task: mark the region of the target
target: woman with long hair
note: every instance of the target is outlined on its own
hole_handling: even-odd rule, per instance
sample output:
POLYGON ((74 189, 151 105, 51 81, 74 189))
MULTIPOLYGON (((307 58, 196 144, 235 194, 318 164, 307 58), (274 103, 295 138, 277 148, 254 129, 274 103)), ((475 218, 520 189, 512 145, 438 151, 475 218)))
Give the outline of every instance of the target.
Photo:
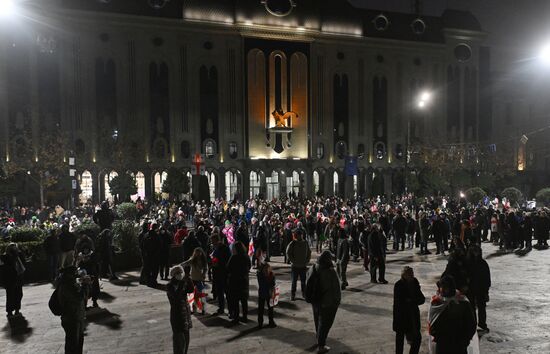
POLYGON ((201 247, 195 248, 191 257, 186 261, 181 264, 182 268, 190 267, 190 277, 195 287, 195 300, 193 304, 193 312, 196 306, 200 310, 203 315, 206 313, 205 308, 206 304, 206 300, 203 294, 204 287, 204 280, 205 280, 208 268, 207 258, 201 247))

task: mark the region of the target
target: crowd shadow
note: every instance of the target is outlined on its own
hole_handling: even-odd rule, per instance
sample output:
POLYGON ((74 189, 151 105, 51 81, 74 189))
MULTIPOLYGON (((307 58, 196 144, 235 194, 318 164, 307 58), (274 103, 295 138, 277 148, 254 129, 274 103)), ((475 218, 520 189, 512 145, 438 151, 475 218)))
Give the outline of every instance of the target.
POLYGON ((354 313, 359 313, 370 314, 381 317, 392 317, 394 313, 390 310, 384 308, 372 307, 364 305, 356 304, 341 303, 340 306, 343 310, 354 313))
POLYGON ((112 303, 116 298, 116 297, 106 292, 102 291, 101 291, 98 297, 98 299, 106 303, 112 303))
POLYGON ((92 323, 103 326, 107 327, 112 330, 121 330, 123 321, 120 318, 120 314, 112 313, 108 310, 104 308, 97 308, 92 308, 88 310, 86 315, 87 323, 92 323))
POLYGON ((140 277, 135 275, 125 274, 119 274, 117 279, 111 280, 110 283, 116 286, 127 287, 135 287, 139 285, 139 283, 140 277))
POLYGON ((9 317, 7 322, 3 329, 4 332, 6 332, 6 336, 16 343, 23 343, 31 336, 33 332, 33 328, 29 326, 29 322, 27 320, 23 315, 18 315, 20 316, 9 317))

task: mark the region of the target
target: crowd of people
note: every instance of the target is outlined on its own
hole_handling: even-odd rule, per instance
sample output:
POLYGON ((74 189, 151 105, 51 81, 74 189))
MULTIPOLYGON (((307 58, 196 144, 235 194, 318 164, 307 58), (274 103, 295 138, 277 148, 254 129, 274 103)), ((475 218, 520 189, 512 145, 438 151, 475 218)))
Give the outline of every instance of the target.
MULTIPOLYGON (((312 305, 319 354, 329 352, 326 341, 341 300, 341 291, 347 288, 347 270, 349 262, 360 262, 374 284, 386 284, 385 265, 387 253, 415 249, 423 256, 432 253, 448 255, 448 263, 438 284, 439 291, 430 301, 429 328, 435 353, 464 353, 478 327, 488 332, 485 309, 491 284, 489 268, 481 253, 481 242, 491 242, 505 252, 518 249, 531 250, 533 238, 538 248, 546 248, 550 230, 550 219, 546 209, 530 210, 511 209, 505 204, 488 202, 481 205, 471 205, 462 200, 439 198, 416 199, 409 195, 387 200, 383 198, 346 200, 337 197, 304 199, 291 197, 270 201, 252 199, 245 202, 218 200, 213 202, 149 203, 139 200, 136 204, 141 231, 138 237, 142 260, 140 283, 155 288, 159 287, 158 279, 169 281, 167 287, 175 353, 187 353, 192 313, 207 314, 204 290, 210 281, 212 296, 218 305, 214 315, 227 314, 234 325, 248 322, 248 308, 250 273, 254 269, 258 286, 258 327, 263 328, 265 307, 270 327, 275 327, 274 311, 279 295, 271 258, 280 255, 291 271, 291 301, 296 301, 298 279, 302 297, 312 305), (312 266, 312 252, 317 252, 317 259, 312 266), (436 245, 430 252, 430 241, 436 245)), ((112 266, 113 249, 111 226, 116 214, 104 202, 99 208, 86 207, 75 211, 19 208, 3 213, 3 228, 0 232, 6 238, 10 228, 25 224, 50 230, 44 243, 52 281, 56 280, 61 303, 70 302, 80 309, 60 317, 67 336, 67 348, 82 348, 81 327, 88 298, 96 307, 100 276, 116 279, 112 266), (87 219, 95 221, 101 228, 100 236, 74 235, 72 229, 76 223, 87 219)), ((395 284, 393 329, 396 333, 396 353, 402 353, 405 339, 411 344, 410 353, 418 353, 422 336, 418 306, 426 301, 411 267, 404 267, 401 279, 395 284)), ((2 257, 4 283, 8 294, 6 309, 9 315, 20 310, 25 259, 13 243, 2 257)))

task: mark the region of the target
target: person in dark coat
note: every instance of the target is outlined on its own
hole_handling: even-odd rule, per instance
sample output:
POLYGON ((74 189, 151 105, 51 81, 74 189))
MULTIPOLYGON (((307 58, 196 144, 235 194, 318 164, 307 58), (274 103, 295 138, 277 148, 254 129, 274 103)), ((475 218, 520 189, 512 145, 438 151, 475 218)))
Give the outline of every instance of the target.
POLYGON ((84 285, 87 287, 86 291, 88 295, 92 300, 93 307, 98 307, 97 301, 99 297, 100 292, 99 279, 99 262, 97 258, 97 254, 90 249, 84 249, 76 255, 76 264, 80 271, 84 270, 86 275, 90 278, 89 284, 84 285))
POLYGON ((393 249, 397 251, 399 250, 399 244, 401 244, 401 251, 403 251, 405 247, 406 234, 408 223, 407 219, 402 215, 402 211, 398 211, 397 214, 392 223, 394 235, 394 240, 393 249))
POLYGON ((444 253, 446 246, 445 248, 447 238, 450 231, 448 225, 444 219, 444 215, 441 214, 437 216, 437 218, 432 225, 432 231, 436 245, 436 254, 444 253))
POLYGON ((59 268, 59 258, 61 251, 59 239, 56 230, 50 230, 47 237, 44 240, 43 245, 47 260, 48 268, 48 273, 49 279, 52 283, 57 277, 59 268))
POLYGON ((143 285, 147 285, 148 275, 150 271, 149 269, 149 265, 148 261, 146 257, 145 242, 144 242, 149 230, 149 225, 146 221, 141 226, 141 230, 138 236, 138 239, 141 255, 142 266, 140 274, 140 279, 139 283, 143 285))
POLYGON ((96 224, 100 226, 101 231, 112 228, 112 224, 115 218, 113 213, 109 206, 109 202, 104 200, 101 204, 101 208, 93 216, 93 220, 96 224))
POLYGON ((317 276, 318 280, 316 290, 317 294, 316 299, 312 304, 313 313, 316 332, 317 345, 318 353, 326 353, 331 349, 326 344, 326 340, 335 318, 339 306, 341 301, 341 295, 340 282, 332 261, 332 254, 326 249, 318 258, 316 263, 308 271, 306 284, 311 284, 311 276, 317 276))
POLYGON ((0 256, 0 261, 1 277, 3 281, 3 285, 6 290, 6 312, 8 317, 17 316, 19 315, 21 307, 21 302, 23 295, 23 276, 26 270, 25 260, 16 243, 10 243, 7 247, 4 254, 0 256))
POLYGON ((59 235, 59 242, 61 250, 61 256, 59 264, 59 267, 62 268, 73 265, 74 261, 75 245, 76 247, 77 238, 74 234, 69 231, 69 226, 65 223, 61 228, 61 232, 59 235))
POLYGON ((273 296, 273 292, 275 291, 275 276, 270 265, 261 261, 257 269, 258 291, 258 328, 262 328, 264 319, 264 309, 266 305, 268 310, 269 327, 273 328, 277 326, 274 321, 274 308, 270 302, 273 296))
POLYGON ((77 268, 73 265, 60 270, 61 275, 57 287, 58 300, 62 307, 61 321, 65 334, 65 353, 80 354, 83 352, 83 348, 85 324, 85 305, 87 297, 86 287, 81 285, 81 283, 87 284, 91 281, 89 277, 80 278, 80 282, 77 282, 77 268))
POLYGON ((380 228, 380 224, 374 224, 371 232, 368 237, 368 250, 370 261, 370 267, 371 283, 377 283, 377 282, 384 284, 388 283, 385 279, 385 260, 386 256, 385 245, 385 237, 383 233, 380 228), (377 268, 378 270, 378 281, 376 280, 377 268))
POLYGON ((159 271, 159 258, 161 250, 161 240, 158 233, 158 224, 155 222, 153 222, 149 231, 143 241, 146 261, 147 265, 148 263, 147 286, 154 287, 158 286, 157 279, 159 271))
POLYGON ((184 272, 182 266, 175 266, 170 271, 171 278, 167 286, 167 294, 170 304, 170 321, 172 329, 173 339, 173 352, 176 354, 187 354, 190 340, 190 330, 192 326, 191 311, 187 299, 187 294, 193 292, 194 288, 190 279, 184 276, 184 272))
POLYGON ((469 247, 466 262, 470 281, 467 296, 475 313, 477 309, 477 318, 478 326, 484 330, 489 331, 486 321, 486 305, 489 300, 489 289, 491 286, 491 278, 489 265, 482 257, 482 248, 476 245, 469 247))
POLYGON ((337 263, 337 271, 341 281, 341 289, 344 290, 348 285, 346 273, 347 273, 347 267, 349 262, 350 256, 350 248, 347 234, 345 229, 340 228, 340 238, 338 242, 337 249, 336 259, 337 263))
POLYGON ((213 292, 214 298, 216 298, 218 302, 218 309, 216 313, 218 315, 223 314, 225 309, 225 303, 227 279, 227 264, 231 256, 231 252, 228 246, 220 239, 219 234, 216 233, 211 236, 211 240, 213 248, 213 252, 211 256, 212 260, 212 274, 213 292))
POLYGON ((414 270, 407 266, 404 267, 401 275, 401 279, 397 281, 394 287, 393 318, 393 329, 396 334, 396 354, 402 354, 404 347, 404 340, 406 337, 411 346, 409 354, 418 354, 421 343, 421 333, 420 314, 418 306, 422 305, 425 301, 425 297, 421 290, 419 282, 414 276, 414 270))
POLYGON ((100 267, 101 271, 100 274, 103 278, 108 276, 110 280, 114 280, 118 279, 113 269, 113 253, 114 255, 113 238, 112 233, 110 229, 104 229, 98 236, 98 244, 96 250, 98 254, 100 267))
POLYGON ((182 243, 183 259, 184 262, 188 260, 192 255, 195 249, 201 247, 199 240, 198 240, 194 231, 190 231, 187 237, 184 239, 182 243))
POLYGON ((535 237, 537 241, 536 247, 540 249, 543 248, 548 248, 548 244, 547 242, 549 237, 550 229, 550 219, 545 211, 540 211, 534 219, 534 227, 535 237))
POLYGON ((248 312, 249 282, 249 273, 251 266, 250 260, 247 255, 245 246, 240 242, 238 241, 233 244, 232 255, 229 260, 227 265, 228 281, 227 294, 229 305, 229 313, 233 324, 238 324, 239 320, 239 303, 241 303, 242 309, 242 316, 241 321, 245 323, 248 322, 247 316, 248 312))
POLYGON ((159 229, 159 235, 161 242, 160 256, 159 260, 160 272, 161 279, 168 280, 169 273, 170 269, 170 251, 172 244, 173 238, 170 232, 164 226, 159 229))
POLYGON ((467 269, 466 261, 466 257, 464 249, 460 247, 455 247, 455 250, 452 252, 445 270, 442 275, 442 277, 446 275, 452 276, 455 286, 462 294, 466 294, 468 292, 470 280, 469 275, 467 269))
POLYGON ((474 314, 468 300, 461 293, 456 291, 455 283, 452 277, 447 275, 442 277, 438 283, 438 294, 432 298, 429 311, 429 333, 433 337, 436 344, 435 349, 435 354, 467 354, 467 349, 470 342, 476 332, 476 323, 474 314))

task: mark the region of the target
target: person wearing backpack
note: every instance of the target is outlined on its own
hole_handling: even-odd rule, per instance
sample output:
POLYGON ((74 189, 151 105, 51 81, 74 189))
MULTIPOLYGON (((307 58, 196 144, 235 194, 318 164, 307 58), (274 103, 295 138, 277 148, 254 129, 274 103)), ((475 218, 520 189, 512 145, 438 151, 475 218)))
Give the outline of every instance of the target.
POLYGON ((307 241, 303 240, 303 233, 301 229, 295 229, 293 233, 295 238, 288 246, 286 250, 287 258, 291 264, 291 301, 295 301, 295 297, 298 277, 300 279, 302 292, 302 296, 305 297, 305 284, 307 268, 311 258, 311 250, 307 241))
POLYGON ((60 312, 62 326, 65 332, 65 353, 80 354, 83 352, 83 347, 85 324, 85 307, 87 296, 86 287, 81 285, 83 283, 90 283, 90 277, 81 277, 77 283, 77 267, 72 265, 60 270, 61 274, 58 285, 55 291, 57 296, 57 305, 60 312))
POLYGON ((335 318, 341 299, 340 282, 332 261, 332 254, 327 249, 319 257, 316 264, 309 269, 306 282, 306 301, 312 304, 313 314, 316 331, 316 335, 318 350, 319 354, 327 353, 330 349, 326 344, 326 340, 335 318))

